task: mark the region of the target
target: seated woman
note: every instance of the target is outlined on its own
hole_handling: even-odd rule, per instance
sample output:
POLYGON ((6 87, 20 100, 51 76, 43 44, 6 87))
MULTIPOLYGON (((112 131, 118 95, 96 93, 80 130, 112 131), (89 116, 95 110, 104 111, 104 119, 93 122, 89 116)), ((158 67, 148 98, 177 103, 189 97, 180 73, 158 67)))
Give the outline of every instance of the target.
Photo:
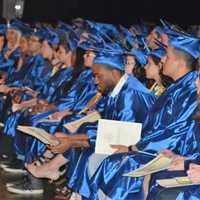
POLYGON ((161 48, 160 48, 153 50, 148 53, 148 61, 147 65, 145 65, 146 78, 149 79, 154 80, 154 84, 152 85, 150 89, 156 96, 160 96, 165 90, 173 81, 171 78, 163 74, 162 70, 162 59, 165 57, 166 53, 165 49, 161 48))
MULTIPOLYGON (((56 127, 58 127, 57 129, 63 129, 62 126, 66 123, 80 118, 86 115, 86 112, 94 110, 98 104, 99 101, 101 97, 101 94, 95 90, 96 94, 90 98, 88 97, 88 101, 89 101, 81 110, 77 109, 71 111, 73 112, 71 112, 68 110, 64 110, 64 112, 55 112, 55 113, 51 115, 51 119, 58 120, 57 126, 56 126, 55 127, 55 123, 42 122, 38 122, 37 125, 35 124, 37 127, 41 127, 45 129, 52 133, 53 128, 55 131, 56 127)), ((93 61, 95 54, 91 51, 89 51, 84 54, 84 67, 88 68, 87 70, 91 68, 92 63, 92 59, 93 61)), ((84 70, 76 80, 79 84, 80 88, 81 86, 80 77, 83 81, 84 76, 80 76, 83 75, 84 70)), ((90 84, 90 89, 91 89, 95 86, 96 89, 95 83, 93 82, 89 82, 90 84)), ((84 93, 81 95, 86 95, 84 90, 88 89, 86 86, 82 92, 84 93)), ((82 97, 83 98, 81 102, 83 103, 84 98, 82 97)), ((33 149, 33 147, 31 144, 31 149, 33 149)), ((89 93, 94 92, 94 90, 93 90, 89 93)), ((75 76, 74 75, 74 79, 73 82, 75 80, 75 76)), ((91 81, 95 80, 93 79, 91 79, 91 81)), ((44 146, 45 148, 45 145, 41 145, 44 146)))
POLYGON ((167 76, 162 73, 162 59, 164 59, 166 53, 165 48, 161 47, 154 50, 149 51, 148 53, 143 51, 139 49, 134 49, 129 52, 127 56, 127 63, 125 69, 126 73, 129 74, 133 74, 137 78, 145 85, 150 88, 151 91, 157 96, 158 96, 164 92, 165 88, 166 88, 174 81, 169 77, 167 76))

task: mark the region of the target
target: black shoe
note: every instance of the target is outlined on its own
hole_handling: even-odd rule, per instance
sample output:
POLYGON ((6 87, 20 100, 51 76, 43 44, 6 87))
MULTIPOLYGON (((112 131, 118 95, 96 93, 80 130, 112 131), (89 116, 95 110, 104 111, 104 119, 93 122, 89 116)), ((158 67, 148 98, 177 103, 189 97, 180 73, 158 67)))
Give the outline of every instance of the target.
POLYGON ((13 183, 14 185, 7 186, 7 190, 12 193, 26 195, 36 195, 43 194, 44 190, 43 188, 43 184, 41 179, 38 179, 29 174, 28 174, 24 180, 24 181, 21 182, 21 181, 14 183, 13 183))
POLYGON ((16 155, 10 155, 4 154, 0 154, 0 167, 2 168, 6 166, 11 163, 12 163, 13 160, 16 159, 16 155))
POLYGON ((23 161, 22 161, 18 159, 14 159, 11 163, 6 165, 2 166, 3 164, 1 165, 4 171, 11 173, 20 174, 25 174, 28 172, 24 169, 24 165, 23 161))
POLYGON ((15 185, 21 184, 25 182, 28 177, 27 173, 26 175, 22 176, 23 177, 18 178, 18 180, 13 181, 6 183, 6 187, 9 187, 15 185))

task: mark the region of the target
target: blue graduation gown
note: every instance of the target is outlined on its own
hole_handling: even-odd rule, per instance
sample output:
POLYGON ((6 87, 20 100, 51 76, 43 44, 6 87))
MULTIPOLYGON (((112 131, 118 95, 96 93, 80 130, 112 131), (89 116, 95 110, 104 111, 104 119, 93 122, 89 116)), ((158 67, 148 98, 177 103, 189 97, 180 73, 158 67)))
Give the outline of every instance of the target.
MULTIPOLYGON (((200 164, 200 140, 199 129, 200 131, 199 123, 194 121, 192 125, 191 126, 190 131, 192 134, 194 136, 189 138, 191 139, 186 142, 188 143, 185 143, 185 151, 183 147, 183 150, 182 155, 186 157, 187 157, 187 161, 185 161, 185 163, 190 162, 190 163, 193 162, 200 164), (196 147, 196 148, 193 147, 197 146, 196 147)), ((150 200, 154 200, 157 193, 158 194, 160 191, 168 189, 166 189, 156 184, 156 180, 160 179, 171 178, 182 176, 187 176, 187 172, 186 174, 187 169, 186 169, 182 171, 171 171, 165 170, 151 175, 151 180, 149 186, 149 190, 147 199, 150 200)), ((184 198, 180 198, 183 200, 187 200, 189 195, 193 194, 195 187, 197 190, 199 186, 191 186, 187 187, 183 187, 179 190, 183 191, 185 190, 184 198)), ((179 195, 182 196, 182 194, 179 195)))
MULTIPOLYGON (((68 67, 70 68, 64 68, 60 70, 56 73, 48 80, 47 84, 45 84, 41 94, 40 94, 38 98, 41 99, 45 99, 49 102, 51 103, 55 98, 56 100, 56 95, 55 93, 62 83, 66 83, 70 81, 72 76, 71 76, 73 71, 73 67, 68 67)), ((35 139, 36 138, 28 137, 24 136, 17 131, 18 134, 15 138, 15 149, 19 152, 21 153, 27 151, 26 153, 27 161, 30 160, 29 157, 31 157, 34 155, 41 155, 42 153, 45 149, 45 145, 35 139), (23 139, 24 140, 26 141, 26 147, 25 150, 23 145, 21 145, 23 139)), ((27 115, 27 109, 26 109, 22 111, 21 110, 20 118, 19 116, 18 120, 14 120, 16 123, 16 125, 20 123, 20 124, 24 124, 32 126, 37 126, 43 128, 45 128, 49 133, 53 133, 58 125, 58 123, 40 123, 36 121, 35 123, 34 119, 36 118, 37 120, 38 116, 33 116, 27 115)), ((13 132, 16 131, 16 127, 14 125, 13 129, 14 127, 13 132)), ((42 118, 42 113, 38 115, 42 118)), ((17 114, 14 116, 17 117, 17 114)))
MULTIPOLYGON (((44 118, 56 111, 63 111, 67 109, 77 112, 83 109, 87 104, 95 95, 97 91, 93 76, 93 73, 91 69, 84 69, 80 74, 79 76, 72 85, 72 87, 67 91, 63 92, 63 96, 56 102, 57 108, 57 109, 44 113, 33 116, 30 119, 29 125, 40 127, 44 129, 50 133, 53 134, 60 123, 37 122, 40 121, 38 120, 44 118)), ((27 153, 27 157, 30 157, 30 155, 37 157, 41 155, 44 151, 45 149, 45 145, 34 139, 34 142, 33 142, 29 140, 29 146, 26 151, 27 153)))
POLYGON ((14 70, 15 72, 20 56, 20 49, 18 48, 15 49, 11 54, 8 59, 6 59, 4 58, 4 54, 8 51, 8 47, 5 47, 2 51, 0 62, 0 71, 6 72, 8 75, 9 76, 14 70))
POLYGON ((30 60, 30 56, 26 55, 28 56, 25 56, 24 60, 24 64, 22 66, 19 70, 15 70, 12 74, 12 75, 7 78, 6 83, 6 84, 10 86, 14 86, 16 87, 20 86, 20 83, 24 78, 27 72, 30 68, 28 67, 30 67, 28 63, 30 60))
MULTIPOLYGON (((43 81, 45 77, 43 73, 43 72, 45 68, 45 62, 44 58, 40 55, 35 55, 37 56, 32 56, 28 57, 26 64, 28 66, 28 70, 27 70, 23 80, 19 82, 17 82, 17 85, 18 87, 27 86, 33 89, 34 90, 38 90, 38 91, 43 87, 44 81, 43 81)), ((25 111, 27 109, 22 109, 22 110, 12 113, 5 120, 4 134, 14 137, 16 134, 16 128, 17 124, 20 119, 22 115, 25 111)), ((22 99, 25 100, 28 98, 32 98, 31 97, 30 95, 22 94, 22 99)))
MULTIPOLYGON (((143 123, 145 120, 148 112, 150 108, 153 104, 155 100, 155 96, 137 80, 134 76, 130 75, 119 93, 114 97, 109 95, 105 104, 104 110, 102 114, 102 119, 109 119, 123 121, 138 122, 143 123)), ((89 181, 88 166, 88 159, 93 152, 94 152, 94 148, 96 139, 97 123, 90 123, 81 127, 78 132, 82 133, 86 133, 88 135, 91 147, 88 149, 82 152, 80 157, 76 165, 73 170, 68 186, 75 191, 88 198, 90 195, 89 181)))
MULTIPOLYGON (((31 57, 30 58, 29 63, 28 63, 30 67, 27 73, 22 82, 22 86, 26 86, 31 88, 32 89, 36 91, 41 91, 42 87, 43 89, 43 85, 44 81, 46 84, 46 78, 44 72, 46 66, 45 59, 41 56, 43 55, 38 54, 38 55, 31 57)), ((49 72, 47 69, 47 76, 49 79, 49 72)))
POLYGON ((93 71, 89 68, 85 68, 80 74, 69 90, 70 91, 63 91, 62 97, 56 102, 57 110, 58 111, 63 111, 68 109, 74 111, 78 111, 82 110, 96 93, 97 91, 95 81, 93 75, 93 71))
MULTIPOLYGON (((152 107, 150 111, 146 122, 144 123, 143 136, 136 146, 141 150, 156 152, 165 149, 172 149, 176 154, 185 155, 189 152, 196 152, 198 148, 198 144, 195 142, 191 142, 195 138, 194 133, 190 131, 194 122, 193 117, 196 111, 197 106, 195 81, 197 77, 197 72, 190 72, 175 82, 160 96, 152 107)), ((132 200, 134 197, 134 193, 141 192, 143 181, 143 177, 135 178, 121 176, 125 173, 133 170, 152 159, 152 157, 141 154, 138 159, 135 158, 137 154, 133 153, 125 159, 124 158, 127 154, 121 154, 111 155, 102 162, 92 179, 90 186, 93 192, 90 198, 93 199, 98 199, 96 193, 99 188, 113 200, 127 199, 131 196, 132 200)))
POLYGON ((41 93, 38 98, 42 99, 46 99, 49 102, 55 102, 57 98, 59 98, 56 92, 62 84, 66 84, 70 81, 72 77, 73 67, 69 67, 61 69, 52 76, 44 87, 41 93))
MULTIPOLYGON (((7 74, 7 79, 10 79, 8 78, 13 77, 13 74, 16 70, 17 66, 20 56, 20 52, 19 48, 17 48, 13 51, 9 57, 9 59, 5 59, 4 56, 4 55, 8 50, 8 49, 6 46, 5 48, 1 50, 0 55, 0 71, 1 71, 7 74)), ((4 111, 3 110, 3 106, 5 106, 5 100, 4 98, 5 94, 0 94, 0 112, 4 111)), ((4 117, 4 113, 2 116, 2 120, 4 117)))

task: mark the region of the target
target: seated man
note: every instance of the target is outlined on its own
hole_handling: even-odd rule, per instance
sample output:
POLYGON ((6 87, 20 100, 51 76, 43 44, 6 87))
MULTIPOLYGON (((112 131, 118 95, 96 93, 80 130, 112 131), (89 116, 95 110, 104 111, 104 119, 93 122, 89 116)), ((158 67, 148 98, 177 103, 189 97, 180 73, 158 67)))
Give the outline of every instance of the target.
MULTIPOLYGON (((153 174, 151 179, 150 186, 147 198, 148 200, 152 200, 156 199, 161 200, 175 199, 179 200, 198 199, 200 198, 199 190, 200 180, 199 176, 200 168, 200 158, 200 153, 199 151, 194 154, 193 154, 188 157, 179 156, 168 150, 166 151, 162 152, 168 156, 172 156, 175 158, 173 162, 171 164, 168 170, 167 170, 153 174), (178 176, 186 176, 190 179, 193 184, 197 183, 197 186, 189 186, 174 188, 165 189, 156 183, 156 180, 161 179, 167 179, 176 177, 180 177, 178 176)), ((199 113, 199 107, 198 109, 195 118, 197 122, 191 129, 190 131, 194 134, 198 135, 199 133, 199 122, 200 118, 199 113)), ((200 81, 199 76, 196 81, 197 90, 198 98, 200 94, 200 81)), ((192 142, 190 143, 195 142, 199 143, 200 141, 195 139, 197 139, 199 138, 194 138, 192 142)), ((186 148, 188 148, 187 145, 186 148)))
MULTIPOLYGON (((103 54, 99 53, 94 60, 93 69, 98 87, 98 89, 103 95, 107 97, 105 101, 106 101, 105 106, 101 114, 103 119, 108 119, 124 121, 137 122, 143 123, 145 120, 150 107, 151 107, 155 100, 155 96, 146 88, 136 78, 131 75, 123 75, 124 65, 123 60, 123 56, 121 55, 106 53, 103 54), (122 86, 123 87, 119 87, 120 83, 124 78, 125 80, 122 86)), ((87 173, 88 159, 94 151, 95 141, 96 139, 97 123, 86 123, 76 132, 81 133, 85 133, 84 135, 86 136, 84 140, 89 142, 90 148, 84 151, 78 161, 77 166, 70 166, 70 170, 71 169, 69 177, 71 176, 70 187, 80 192, 82 191, 82 183, 87 180, 90 174, 86 174, 85 181, 83 175, 82 177, 83 171, 87 173)), ((66 160, 74 161, 71 158, 72 154, 73 156, 71 148, 75 146, 77 134, 69 135, 59 134, 59 137, 63 140, 60 146, 51 149, 52 152, 57 153, 61 153, 65 152, 64 156, 66 160)), ((45 166, 41 167, 36 167, 32 165, 28 169, 37 176, 36 172, 40 172, 45 169, 46 172, 47 168, 45 166)), ((71 164, 69 161, 69 165, 71 164)))

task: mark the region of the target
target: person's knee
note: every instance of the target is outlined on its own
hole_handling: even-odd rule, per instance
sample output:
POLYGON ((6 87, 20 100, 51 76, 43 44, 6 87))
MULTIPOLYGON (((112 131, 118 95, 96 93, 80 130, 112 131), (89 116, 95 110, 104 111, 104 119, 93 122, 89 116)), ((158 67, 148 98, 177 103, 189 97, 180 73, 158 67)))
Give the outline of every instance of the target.
POLYGON ((162 191, 157 194, 155 199, 158 200, 170 200, 168 199, 172 200, 176 200, 177 197, 180 192, 180 189, 176 188, 171 188, 173 189, 166 189, 162 191))

